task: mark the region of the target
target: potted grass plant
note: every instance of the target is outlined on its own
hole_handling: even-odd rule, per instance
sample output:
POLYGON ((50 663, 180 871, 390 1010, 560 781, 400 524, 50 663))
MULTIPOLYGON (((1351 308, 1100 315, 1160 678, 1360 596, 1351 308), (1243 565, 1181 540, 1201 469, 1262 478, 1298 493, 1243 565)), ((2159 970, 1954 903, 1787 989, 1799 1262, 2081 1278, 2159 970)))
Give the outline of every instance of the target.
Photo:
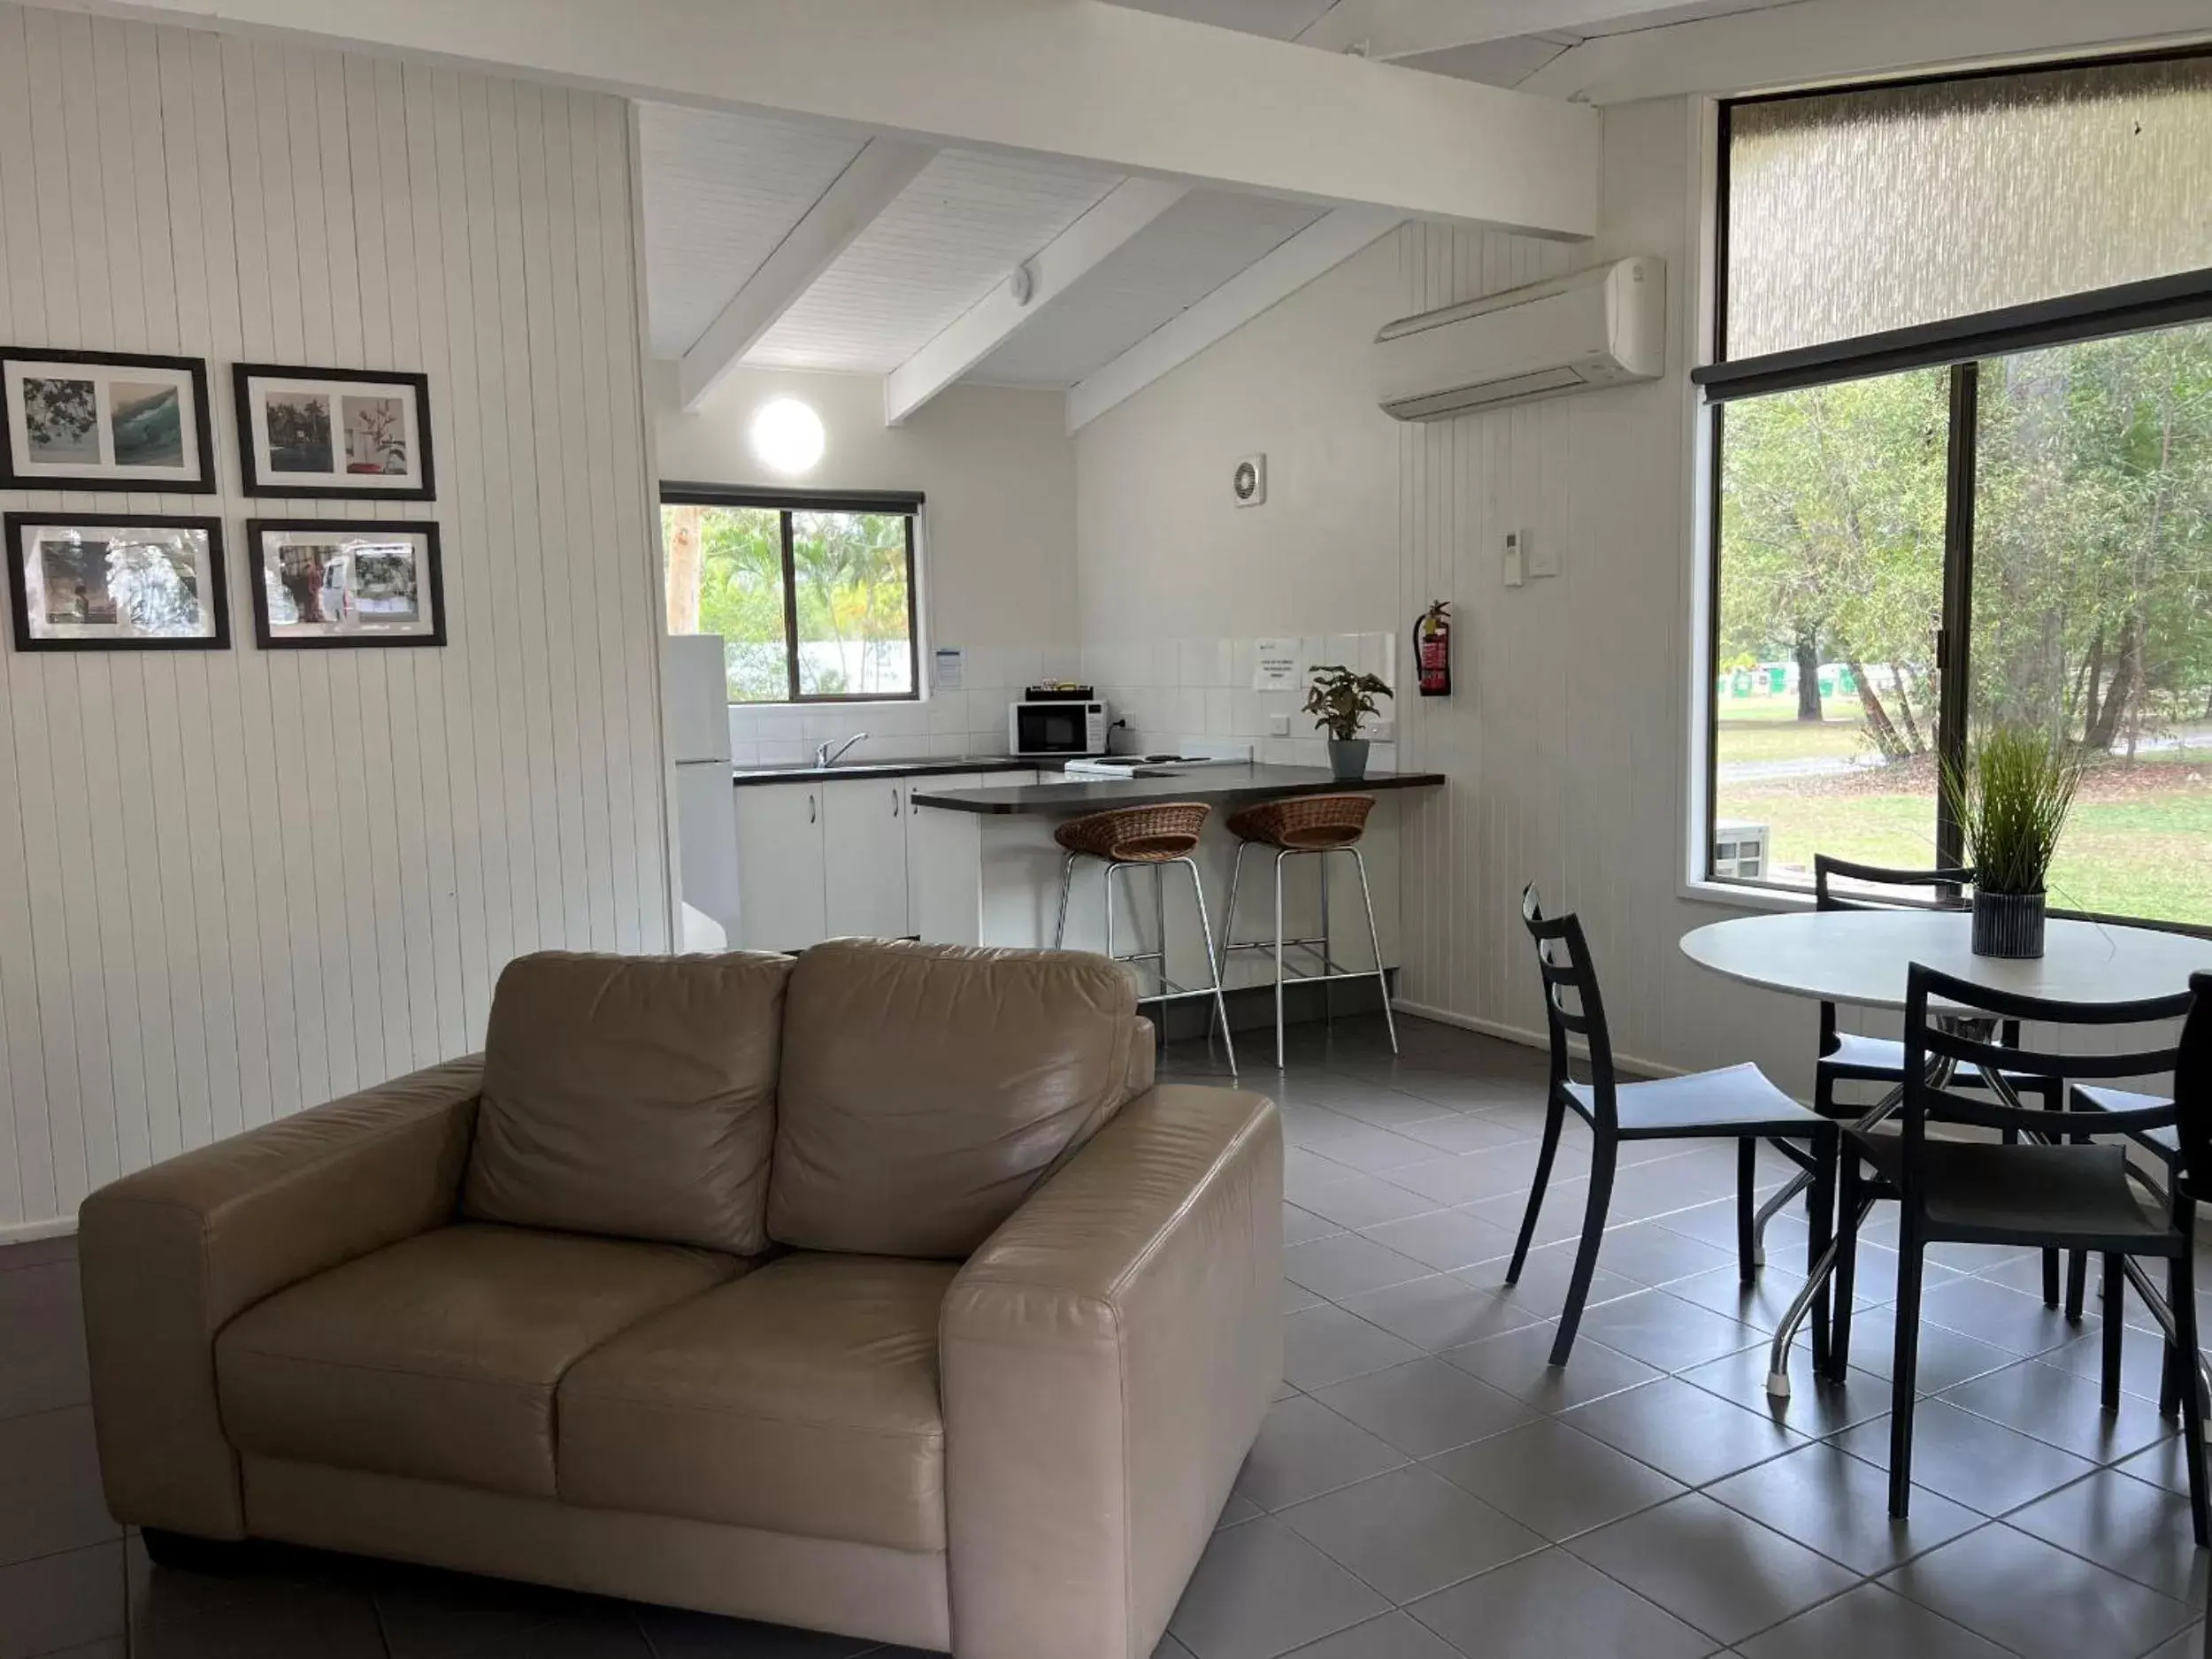
POLYGON ((1386 683, 1373 674, 1358 672, 1342 665, 1322 664, 1314 666, 1303 712, 1316 716, 1316 728, 1328 731, 1327 749, 1333 776, 1340 781, 1356 781, 1364 777, 1369 745, 1358 733, 1361 719, 1378 711, 1377 697, 1389 698, 1394 695, 1386 683))
POLYGON ((2032 729, 2002 726, 1984 736, 1966 765, 1946 765, 1942 783, 1947 804, 1962 832, 1965 849, 1976 872, 1971 948, 1977 955, 2018 959, 2043 956, 2047 874, 2081 780, 2081 759, 2065 741, 2032 729))

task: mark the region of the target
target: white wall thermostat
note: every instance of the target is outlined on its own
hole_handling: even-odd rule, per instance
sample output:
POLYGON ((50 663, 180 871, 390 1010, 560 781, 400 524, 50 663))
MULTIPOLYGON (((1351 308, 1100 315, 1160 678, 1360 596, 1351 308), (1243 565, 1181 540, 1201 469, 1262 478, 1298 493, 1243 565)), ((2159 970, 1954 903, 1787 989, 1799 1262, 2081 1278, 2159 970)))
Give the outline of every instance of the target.
POLYGON ((1266 498, 1266 457, 1263 453, 1241 458, 1236 463, 1233 474, 1233 493, 1237 506, 1248 507, 1263 503, 1266 498))

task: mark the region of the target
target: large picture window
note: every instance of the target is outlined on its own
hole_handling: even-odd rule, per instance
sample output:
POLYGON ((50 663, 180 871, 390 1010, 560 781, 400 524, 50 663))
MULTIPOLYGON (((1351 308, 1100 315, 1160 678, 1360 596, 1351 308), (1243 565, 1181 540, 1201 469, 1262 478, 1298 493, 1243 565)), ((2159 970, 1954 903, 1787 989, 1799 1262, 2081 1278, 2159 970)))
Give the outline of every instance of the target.
POLYGON ((667 628, 672 634, 718 634, 724 639, 729 699, 733 704, 914 700, 920 686, 915 624, 915 522, 923 503, 918 495, 849 495, 734 491, 708 485, 664 485, 662 502, 667 628))
POLYGON ((1748 102, 1724 108, 1716 364, 1696 373, 1715 406, 1708 877, 1809 887, 1816 852, 1905 867, 1957 863, 1960 839, 1939 799, 1939 770, 1995 725, 2037 727, 2077 745, 2087 765, 2081 795, 2051 878, 2054 909, 2212 929, 2212 58, 2177 56, 1748 102))

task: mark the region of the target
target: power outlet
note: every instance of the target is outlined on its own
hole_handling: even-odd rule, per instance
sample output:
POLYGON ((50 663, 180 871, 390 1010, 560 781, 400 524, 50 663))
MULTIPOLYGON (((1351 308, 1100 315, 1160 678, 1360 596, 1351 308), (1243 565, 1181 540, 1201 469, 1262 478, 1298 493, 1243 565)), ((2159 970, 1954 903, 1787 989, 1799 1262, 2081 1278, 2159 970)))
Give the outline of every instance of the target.
POLYGON ((1540 544, 1529 530, 1522 530, 1518 534, 1528 576, 1532 579, 1556 577, 1560 572, 1560 561, 1557 548, 1547 542, 1540 544))
POLYGON ((1290 715, 1279 713, 1269 716, 1270 734, 1276 737, 1288 737, 1290 730, 1290 715))

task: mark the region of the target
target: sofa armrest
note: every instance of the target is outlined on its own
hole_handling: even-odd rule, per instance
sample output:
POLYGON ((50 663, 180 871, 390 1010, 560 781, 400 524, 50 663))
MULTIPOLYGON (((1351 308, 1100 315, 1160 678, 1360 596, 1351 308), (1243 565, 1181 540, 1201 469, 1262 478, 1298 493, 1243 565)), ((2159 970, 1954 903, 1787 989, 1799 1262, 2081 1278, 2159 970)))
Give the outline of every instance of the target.
POLYGON ((1133 1100, 980 1248, 951 1284, 941 1315, 949 1566, 956 1650, 965 1659, 1143 1659, 1151 1653, 1205 1544, 1281 1376, 1281 1129, 1274 1104, 1255 1094, 1166 1085, 1133 1100))
POLYGON ((118 1520, 217 1539, 236 1539, 245 1532, 237 1461, 220 1424, 213 1356, 214 1337, 234 1315, 288 1285, 448 1220, 454 1214, 482 1075, 479 1057, 443 1064, 258 1127, 125 1178, 92 1193, 81 1208, 79 1248, 96 1434, 107 1504, 118 1520))

